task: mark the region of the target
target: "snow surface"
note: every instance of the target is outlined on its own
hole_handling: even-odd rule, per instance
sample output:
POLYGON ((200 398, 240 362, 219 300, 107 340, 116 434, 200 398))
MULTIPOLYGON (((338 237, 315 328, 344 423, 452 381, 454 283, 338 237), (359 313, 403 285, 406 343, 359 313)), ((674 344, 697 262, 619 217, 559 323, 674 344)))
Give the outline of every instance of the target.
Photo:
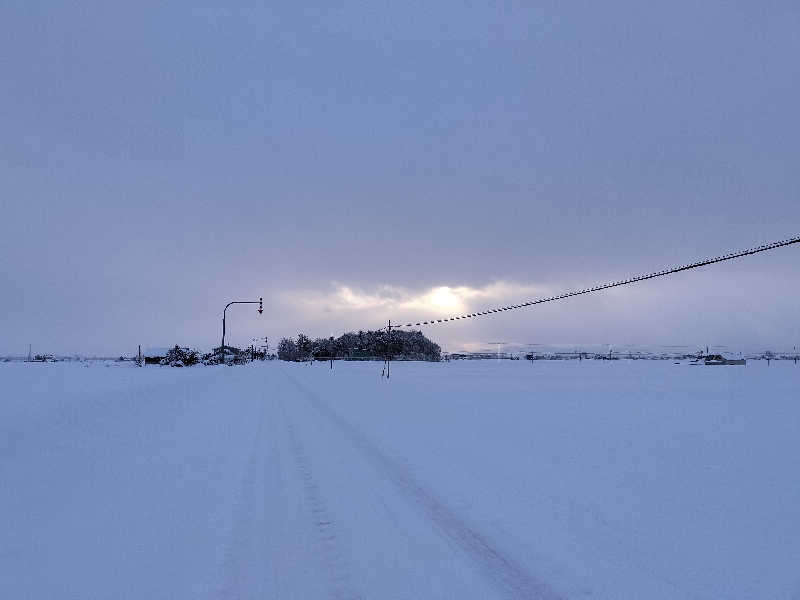
POLYGON ((0 364, 0 598, 62 599, 335 598, 649 598, 799 598, 800 584, 800 367, 790 363, 751 363, 744 367, 704 367, 660 361, 514 361, 472 361, 433 364, 393 363, 390 381, 380 379, 381 363, 291 364, 272 362, 239 367, 137 368, 127 364, 0 364))

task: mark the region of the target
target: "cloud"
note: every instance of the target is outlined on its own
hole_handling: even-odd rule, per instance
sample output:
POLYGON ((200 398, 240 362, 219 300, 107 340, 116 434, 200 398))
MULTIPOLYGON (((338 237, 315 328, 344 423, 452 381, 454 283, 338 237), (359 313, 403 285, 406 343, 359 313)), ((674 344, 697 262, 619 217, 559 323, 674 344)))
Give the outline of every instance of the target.
POLYGON ((546 294, 549 290, 543 286, 504 281, 497 281, 481 287, 462 285, 454 286, 442 285, 420 290, 412 290, 398 286, 383 285, 370 289, 366 289, 340 283, 334 283, 329 291, 301 290, 288 293, 284 298, 288 304, 297 307, 310 316, 333 312, 350 313, 370 313, 379 311, 383 314, 391 314, 403 318, 439 318, 458 315, 511 302, 520 302, 546 294))
MULTIPOLYGON (((700 271, 571 298, 514 311, 505 311, 484 317, 419 327, 433 340, 450 351, 493 348, 490 342, 501 341, 524 348, 533 343, 587 349, 594 345, 618 347, 675 344, 695 349, 719 343, 740 351, 790 348, 799 344, 800 328, 796 320, 787 319, 797 294, 790 264, 783 273, 738 269, 700 271), (763 310, 767 302, 771 310, 763 310)), ((339 282, 315 289, 294 289, 272 298, 277 319, 270 330, 272 338, 296 335, 298 331, 325 337, 343 332, 380 328, 390 317, 394 324, 424 323, 549 296, 588 285, 589 281, 550 282, 546 285, 502 280, 480 285, 438 285, 422 288, 387 285, 365 286, 339 282)))

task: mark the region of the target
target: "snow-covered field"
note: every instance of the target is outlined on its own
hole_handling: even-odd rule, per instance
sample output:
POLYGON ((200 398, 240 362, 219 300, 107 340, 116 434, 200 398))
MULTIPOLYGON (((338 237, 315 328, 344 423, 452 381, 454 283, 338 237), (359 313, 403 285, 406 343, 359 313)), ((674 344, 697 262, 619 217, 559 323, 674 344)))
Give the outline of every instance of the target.
POLYGON ((659 362, 484 362, 432 364, 394 363, 390 381, 380 379, 380 363, 315 364, 258 363, 246 366, 181 369, 94 364, 0 364, 0 599, 397 598, 623 598, 800 599, 800 367, 789 363, 751 363, 744 367, 702 367, 659 362))

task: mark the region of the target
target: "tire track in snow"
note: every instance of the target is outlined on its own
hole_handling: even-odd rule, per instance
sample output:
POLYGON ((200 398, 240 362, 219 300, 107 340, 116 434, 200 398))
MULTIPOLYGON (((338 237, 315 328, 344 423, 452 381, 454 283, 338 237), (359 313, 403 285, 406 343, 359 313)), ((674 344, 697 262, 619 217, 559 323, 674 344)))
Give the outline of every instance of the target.
POLYGON ((421 507, 428 517, 444 535, 458 546, 473 563, 481 574, 506 598, 538 600, 558 600, 562 598, 546 584, 533 576, 510 556, 505 555, 491 539, 475 530, 448 507, 431 491, 418 482, 401 464, 387 456, 361 432, 327 405, 314 393, 282 369, 283 373, 308 400, 309 404, 346 434, 359 450, 391 480, 408 498, 421 507))
POLYGON ((298 431, 290 417, 282 400, 279 400, 280 408, 287 426, 295 464, 301 475, 304 495, 310 510, 310 516, 321 554, 320 558, 328 579, 329 593, 332 600, 359 600, 363 597, 352 585, 349 566, 339 546, 336 525, 321 495, 298 431))
POLYGON ((266 407, 262 400, 259 407, 257 425, 248 460, 242 476, 242 482, 235 503, 235 516, 229 541, 223 559, 223 576, 222 585, 218 591, 218 598, 240 598, 243 593, 243 552, 246 552, 250 538, 255 509, 255 485, 259 452, 263 436, 266 407))

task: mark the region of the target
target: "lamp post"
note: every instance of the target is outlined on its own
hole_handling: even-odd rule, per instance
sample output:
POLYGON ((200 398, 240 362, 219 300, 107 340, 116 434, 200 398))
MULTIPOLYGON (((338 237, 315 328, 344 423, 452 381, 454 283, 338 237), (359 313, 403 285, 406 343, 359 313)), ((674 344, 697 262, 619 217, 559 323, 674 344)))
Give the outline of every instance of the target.
POLYGON ((263 314, 263 297, 256 301, 233 301, 228 303, 223 310, 222 339, 220 350, 221 356, 221 362, 225 364, 225 350, 224 352, 225 345, 226 323, 226 314, 227 308, 234 304, 259 304, 258 313, 263 314))

